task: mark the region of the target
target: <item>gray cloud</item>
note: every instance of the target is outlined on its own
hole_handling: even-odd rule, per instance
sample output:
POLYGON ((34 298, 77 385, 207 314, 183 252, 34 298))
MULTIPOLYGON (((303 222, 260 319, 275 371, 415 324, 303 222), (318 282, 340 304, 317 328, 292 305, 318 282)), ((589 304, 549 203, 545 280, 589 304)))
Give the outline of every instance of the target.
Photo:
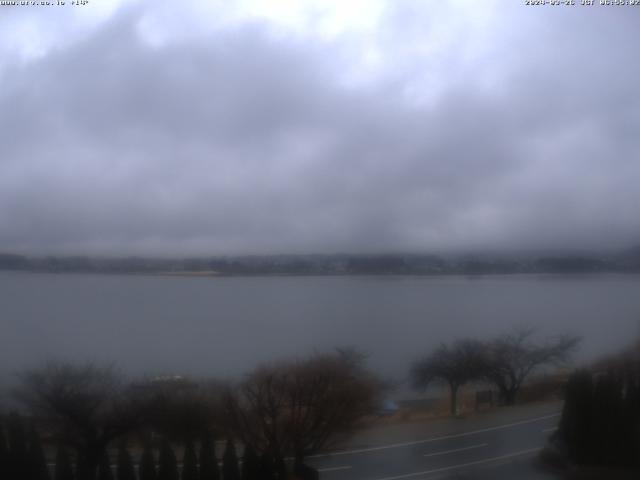
POLYGON ((284 252, 380 251, 481 248, 618 247, 640 241, 640 190, 636 185, 640 172, 638 69, 633 46, 638 44, 637 10, 598 7, 558 11, 510 6, 485 25, 455 23, 446 7, 435 15, 419 2, 392 2, 376 29, 373 42, 382 61, 372 70, 354 60, 353 39, 347 35, 328 39, 316 36, 276 35, 267 21, 247 20, 191 37, 177 37, 158 45, 147 42, 139 27, 153 7, 124 8, 82 37, 25 62, 16 58, 1 64, 0 117, 0 250, 29 252, 191 254, 284 252))

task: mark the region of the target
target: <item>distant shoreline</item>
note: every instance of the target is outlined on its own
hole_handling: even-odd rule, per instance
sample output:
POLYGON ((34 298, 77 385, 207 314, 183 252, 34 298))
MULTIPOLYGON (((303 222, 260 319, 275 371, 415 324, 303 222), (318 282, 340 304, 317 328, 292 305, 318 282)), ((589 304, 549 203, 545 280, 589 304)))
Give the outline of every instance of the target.
POLYGON ((613 254, 575 253, 537 254, 464 254, 452 255, 412 254, 383 254, 377 255, 351 254, 268 255, 178 258, 56 256, 34 257, 0 252, 0 271, 14 271, 64 273, 104 273, 199 277, 244 276, 335 276, 366 275, 383 276, 394 275, 417 276, 454 275, 565 274, 640 273, 640 248, 613 254))
POLYGON ((179 278, 281 278, 298 277, 313 278, 374 277, 402 277, 425 278, 448 277, 480 278, 489 277, 531 277, 542 276, 565 277, 569 278, 576 277, 635 276, 640 275, 640 271, 611 271, 589 272, 505 272, 471 273, 450 272, 434 273, 233 273, 186 271, 145 272, 125 271, 120 272, 114 271, 60 271, 38 270, 20 270, 0 269, 0 273, 10 273, 32 275, 66 275, 73 276, 77 275, 108 276, 132 276, 179 278))

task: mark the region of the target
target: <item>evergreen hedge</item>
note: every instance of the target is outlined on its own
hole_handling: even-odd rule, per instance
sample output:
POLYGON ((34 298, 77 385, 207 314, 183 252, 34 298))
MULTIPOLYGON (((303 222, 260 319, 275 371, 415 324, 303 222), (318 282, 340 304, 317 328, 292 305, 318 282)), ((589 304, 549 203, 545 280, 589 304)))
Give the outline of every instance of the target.
POLYGON ((565 447, 570 460, 578 464, 632 467, 640 467, 640 364, 629 363, 611 369, 605 373, 595 374, 585 370, 577 371, 569 378, 566 389, 565 403, 556 439, 565 447))

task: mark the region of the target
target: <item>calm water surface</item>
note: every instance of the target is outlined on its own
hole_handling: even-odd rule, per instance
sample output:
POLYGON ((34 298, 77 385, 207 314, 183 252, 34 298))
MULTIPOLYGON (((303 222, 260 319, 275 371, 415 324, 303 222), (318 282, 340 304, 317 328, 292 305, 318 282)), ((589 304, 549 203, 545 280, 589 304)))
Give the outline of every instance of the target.
POLYGON ((438 343, 463 336, 487 337, 519 324, 537 325, 544 334, 577 333, 585 337, 577 360, 591 358, 627 344, 640 334, 640 276, 622 275, 585 276, 385 277, 256 277, 198 278, 139 276, 33 274, 0 272, 0 372, 14 371, 49 358, 111 360, 133 373, 180 373, 234 376, 248 371, 255 363, 277 357, 352 344, 370 354, 370 366, 389 377, 404 378, 411 361, 438 343))

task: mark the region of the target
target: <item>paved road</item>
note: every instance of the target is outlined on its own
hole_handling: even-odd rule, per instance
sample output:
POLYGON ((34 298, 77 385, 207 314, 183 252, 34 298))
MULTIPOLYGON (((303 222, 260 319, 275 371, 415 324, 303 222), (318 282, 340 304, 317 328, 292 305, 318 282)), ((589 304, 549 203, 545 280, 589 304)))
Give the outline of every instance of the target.
POLYGON ((452 419, 373 427, 362 433, 344 450, 308 459, 308 463, 321 470, 321 480, 413 480, 443 478, 470 479, 502 479, 541 480, 555 478, 548 473, 541 471, 535 464, 535 457, 557 425, 561 405, 557 403, 502 409, 493 412, 474 416, 467 419, 452 419))

